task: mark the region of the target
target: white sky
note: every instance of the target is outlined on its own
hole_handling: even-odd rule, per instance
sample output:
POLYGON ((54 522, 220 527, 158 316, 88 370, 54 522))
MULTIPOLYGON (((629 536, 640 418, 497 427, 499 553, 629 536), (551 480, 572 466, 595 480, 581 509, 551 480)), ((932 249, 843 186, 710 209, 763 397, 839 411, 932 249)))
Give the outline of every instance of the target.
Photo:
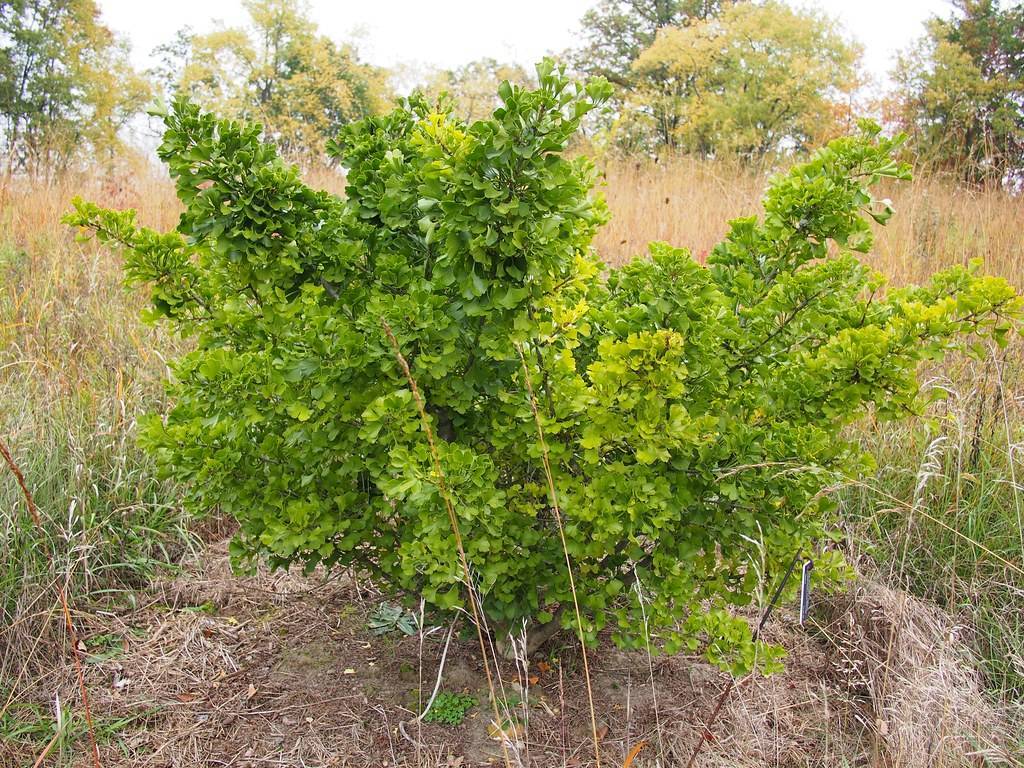
MULTIPOLYGON (((546 53, 562 51, 577 44, 579 18, 597 0, 310 0, 311 16, 325 34, 337 40, 355 40, 364 60, 391 69, 403 64, 449 68, 486 56, 530 66, 546 53)), ((863 44, 865 70, 882 81, 891 67, 894 54, 923 34, 922 22, 932 14, 949 15, 949 0, 796 0, 796 6, 819 8, 838 18, 849 36, 863 44)), ((134 63, 142 69, 151 64, 150 53, 154 47, 169 40, 177 29, 187 25, 200 32, 210 29, 216 19, 231 25, 244 23, 246 16, 240 0, 172 0, 160 3, 149 0, 98 0, 106 24, 130 39, 134 63)))

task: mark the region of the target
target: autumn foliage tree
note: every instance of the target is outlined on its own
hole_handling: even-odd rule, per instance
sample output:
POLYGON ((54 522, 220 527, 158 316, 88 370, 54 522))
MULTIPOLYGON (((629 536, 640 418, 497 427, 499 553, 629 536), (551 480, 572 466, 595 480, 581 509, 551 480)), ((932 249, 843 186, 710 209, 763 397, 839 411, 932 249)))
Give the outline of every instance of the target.
POLYGON ((139 111, 149 95, 149 85, 129 66, 127 45, 101 22, 96 0, 5 0, 0 5, 0 162, 11 172, 37 173, 65 169, 88 154, 93 161, 109 160, 122 148, 119 132, 139 111))
POLYGON ((632 67, 642 52, 652 44, 661 30, 672 27, 683 27, 713 19, 726 7, 739 0, 602 0, 585 13, 580 21, 583 43, 573 54, 572 59, 578 70, 591 76, 601 76, 620 89, 631 90, 636 83, 632 67))
POLYGON ((500 84, 505 81, 521 86, 535 85, 532 74, 519 65, 502 63, 492 58, 483 58, 468 63, 458 68, 433 73, 420 88, 423 94, 436 102, 443 95, 452 100, 450 107, 453 115, 469 123, 488 118, 501 103, 497 93, 500 84))
POLYGON ((910 147, 923 166, 944 170, 970 182, 999 181, 1011 177, 1019 181, 1024 169, 1024 4, 1010 3, 1005 7, 996 0, 958 0, 952 17, 930 19, 926 36, 900 58, 894 77, 898 87, 891 98, 895 120, 910 136, 910 147))
POLYGON ((550 464, 587 641, 606 628, 624 645, 651 640, 669 650, 687 647, 734 671, 773 665, 779 651, 755 646, 747 622, 730 609, 745 604, 799 552, 819 552, 819 572, 836 574, 839 555, 827 553, 832 488, 863 472, 870 460, 844 435, 844 427, 869 413, 893 419, 915 411, 931 396, 919 387, 916 368, 982 332, 1002 341, 1023 309, 1010 285, 971 266, 948 269, 923 288, 893 289, 856 257, 872 248, 872 225, 893 213, 870 189, 880 179, 905 179, 908 170, 891 157, 900 144, 869 123, 771 182, 762 216, 737 219, 703 265, 682 248, 654 243, 648 256, 611 270, 598 262, 590 241, 607 216, 588 160, 563 154, 580 121, 610 95, 605 81, 576 86, 546 60, 534 91, 503 83, 494 116, 468 125, 421 99, 345 127, 330 148, 349 169, 346 199, 308 188, 252 125, 220 120, 182 99, 166 114, 160 157, 167 163, 185 209, 175 232, 137 229, 132 212, 112 212, 79 200, 69 221, 124 249, 127 280, 151 292, 151 316, 194 340, 194 349, 172 363, 168 411, 146 420, 143 437, 166 472, 186 484, 196 508, 218 507, 241 523, 232 554, 242 562, 265 556, 274 566, 349 567, 371 574, 387 589, 425 602, 435 621, 466 606, 469 594, 424 428, 407 378, 385 333, 391 328, 426 404, 441 467, 483 611, 496 634, 576 625, 570 583, 544 467, 550 464), (534 403, 544 432, 544 450, 534 420, 534 403))
POLYGON ((183 29, 174 40, 157 49, 163 62, 156 73, 173 94, 183 94, 206 108, 228 116, 262 123, 267 140, 273 141, 282 153, 295 159, 321 153, 324 143, 345 125, 381 110, 387 101, 389 93, 384 72, 360 61, 355 47, 338 44, 318 32, 303 4, 278 0, 249 0, 244 4, 252 21, 248 27, 225 27, 202 35, 183 29))
POLYGON ((781 152, 805 152, 818 146, 834 130, 836 103, 848 98, 855 84, 856 48, 841 37, 832 19, 812 11, 798 11, 778 2, 734 4, 723 9, 715 18, 662 29, 652 44, 641 52, 630 68, 635 81, 617 130, 628 146, 672 148, 705 157, 735 157, 754 161, 781 152))

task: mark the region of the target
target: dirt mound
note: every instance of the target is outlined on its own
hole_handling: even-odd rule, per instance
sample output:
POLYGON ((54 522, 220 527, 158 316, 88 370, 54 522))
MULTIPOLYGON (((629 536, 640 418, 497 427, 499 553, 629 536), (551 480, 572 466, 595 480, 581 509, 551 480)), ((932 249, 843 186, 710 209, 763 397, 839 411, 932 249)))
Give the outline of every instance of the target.
MULTIPOLYGON (((444 690, 472 694, 478 703, 459 726, 413 722, 432 688, 446 634, 374 636, 365 621, 381 600, 373 587, 347 578, 261 572, 244 578, 230 574, 224 542, 212 547, 177 578, 154 585, 135 611, 92 615, 81 620, 88 657, 87 676, 105 766, 471 766, 503 763, 474 636, 454 639, 445 665, 444 690)), ((754 676, 739 682, 716 724, 707 720, 727 677, 690 656, 654 657, 602 645, 591 660, 603 765, 623 765, 632 753, 634 767, 683 765, 699 739, 705 742, 698 766, 944 766, 1014 764, 1007 725, 984 699, 959 628, 937 609, 864 581, 853 592, 818 606, 812 630, 800 629, 785 608, 768 626, 767 638, 789 650, 786 672, 769 678, 754 676)), ((593 763, 589 718, 577 650, 568 642, 552 648, 525 673, 503 668, 503 703, 515 720, 511 758, 523 766, 585 766, 593 763)), ((58 669, 37 692, 36 712, 51 705, 55 691, 64 702, 76 701, 73 673, 58 669)), ((32 749, 13 747, 9 765, 33 764, 32 749)), ((82 752, 66 751, 64 764, 88 764, 82 752)))

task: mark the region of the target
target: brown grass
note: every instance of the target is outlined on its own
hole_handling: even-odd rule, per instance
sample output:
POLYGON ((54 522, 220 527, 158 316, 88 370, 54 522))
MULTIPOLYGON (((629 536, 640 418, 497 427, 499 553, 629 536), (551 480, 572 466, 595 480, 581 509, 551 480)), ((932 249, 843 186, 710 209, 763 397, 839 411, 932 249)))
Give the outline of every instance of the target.
MULTIPOLYGON (((610 266, 644 254, 650 241, 662 241, 688 248, 699 258, 704 257, 725 234, 729 219, 760 213, 760 200, 772 174, 685 157, 660 161, 612 159, 602 164, 598 188, 607 200, 613 218, 594 240, 597 251, 610 266)), ((938 269, 982 257, 988 272, 1005 277, 1018 286, 1024 285, 1024 248, 1021 228, 1024 221, 1024 195, 1012 195, 999 188, 975 189, 950 184, 940 178, 924 176, 885 187, 877 195, 892 199, 897 213, 886 227, 879 227, 870 262, 896 283, 921 282, 938 269)), ((76 194, 113 208, 136 208, 141 223, 164 230, 174 227, 180 208, 170 181, 154 168, 143 166, 136 171, 103 178, 72 175, 48 185, 19 185, 11 189, 0 189, 0 231, 22 247, 47 244, 54 235, 65 239, 68 235, 59 222, 76 194)), ((306 172, 308 184, 339 194, 344 192, 344 175, 339 169, 317 168, 306 172)))
POLYGON ((742 169, 683 157, 662 162, 618 159, 609 160, 601 168, 601 190, 607 201, 612 215, 611 220, 598 234, 595 245, 604 262, 614 266, 646 253, 649 241, 661 241, 687 248, 698 258, 703 258, 724 235, 729 219, 756 214, 767 179, 765 175, 742 169))
MULTIPOLYGON (((223 540, 188 562, 181 576, 157 581, 139 593, 137 610, 95 613, 80 620, 88 654, 87 679, 99 724, 124 723, 114 734, 101 734, 102 764, 107 768, 209 765, 273 765, 470 767, 501 763, 502 751, 489 732, 488 693, 476 639, 471 635, 454 641, 446 666, 444 690, 472 693, 478 702, 461 726, 421 725, 414 742, 404 739, 398 726, 413 719, 419 699, 418 678, 433 679, 442 645, 442 631, 424 637, 373 636, 364 620, 383 597, 371 585, 340 575, 259 572, 247 577, 231 573, 223 540)), ((717 723, 709 723, 710 707, 729 679, 701 660, 683 655, 656 658, 650 670, 644 653, 615 650, 607 639, 591 665, 602 755, 609 765, 618 766, 642 743, 634 768, 681 765, 699 738, 707 742, 697 765, 705 768, 863 765, 920 768, 1013 764, 1013 747, 1001 714, 984 700, 962 629, 935 608, 867 580, 852 595, 820 599, 809 634, 795 626, 792 606, 784 606, 767 627, 767 639, 789 650, 786 672, 768 678, 753 676, 740 680, 717 723)), ((567 639, 550 647, 528 682, 510 666, 502 670, 508 695, 529 689, 529 709, 515 708, 522 724, 516 766, 593 766, 588 735, 591 728, 578 645, 567 639)), ((55 691, 65 700, 75 687, 72 664, 64 662, 39 677, 40 692, 23 700, 42 703, 55 691)), ((18 739, 0 766, 29 765, 37 747, 33 741, 18 739)))
POLYGON ((983 684, 970 648, 969 629, 935 606, 867 579, 827 605, 831 642, 827 653, 831 678, 859 707, 858 714, 870 736, 872 764, 892 764, 907 768, 939 768, 1008 761, 1012 742, 1005 717, 985 698, 983 684))
MULTIPOLYGON (((602 168, 602 189, 613 215, 610 223, 599 234, 594 245, 607 264, 616 265, 647 252, 647 242, 660 240, 689 249, 700 259, 724 236, 729 219, 760 213, 759 202, 771 175, 685 157, 658 162, 609 159, 602 168)), ((897 284, 922 282, 938 269, 982 257, 987 271, 1007 278, 1018 287, 1024 285, 1024 249, 1020 233, 1024 218, 1024 196, 1013 196, 1000 189, 975 190, 951 185, 938 178, 925 177, 888 186, 876 194, 893 200, 897 212, 887 227, 879 227, 875 248, 868 261, 897 284)))

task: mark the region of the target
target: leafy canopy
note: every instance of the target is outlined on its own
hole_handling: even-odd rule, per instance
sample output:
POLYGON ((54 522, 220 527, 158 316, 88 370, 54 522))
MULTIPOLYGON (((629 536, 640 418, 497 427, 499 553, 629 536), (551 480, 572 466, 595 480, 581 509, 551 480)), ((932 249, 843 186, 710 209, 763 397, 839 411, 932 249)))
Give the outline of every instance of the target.
POLYGON ((1008 178, 1018 183, 1024 170, 1024 5, 1015 2, 1004 8, 995 0, 957 0, 955 14, 947 19, 931 18, 926 37, 900 59, 894 75, 898 87, 894 94, 896 119, 910 135, 910 146, 923 164, 953 172, 966 180, 978 182, 1008 178))
POLYGON ((68 221, 124 247, 127 280, 150 288, 153 315, 196 341, 195 349, 173 363, 169 412, 146 421, 145 438, 168 474, 186 483, 196 507, 218 506, 241 522, 233 554, 242 561, 265 554, 272 564, 360 568, 397 592, 422 596, 437 615, 463 607, 466 591, 417 408, 381 325, 391 325, 425 399, 474 579, 490 624, 499 632, 575 622, 564 557, 555 526, 523 368, 536 391, 588 641, 609 626, 620 643, 643 643, 645 633, 668 649, 703 647, 710 660, 738 671, 756 665, 749 626, 728 609, 745 603, 795 555, 825 541, 830 486, 860 472, 867 460, 843 435, 843 427, 870 411, 896 417, 921 405, 916 365, 956 347, 965 333, 1007 334, 1022 305, 1006 282, 960 266, 939 274, 929 287, 891 290, 855 257, 871 247, 870 219, 883 223, 892 211, 868 191, 877 180, 908 175, 891 157, 899 143, 866 122, 860 135, 841 139, 771 183, 762 218, 737 219, 704 266, 682 249, 655 242, 649 256, 613 270, 600 265, 589 244, 608 212, 591 190, 595 173, 589 161, 562 154, 580 121, 610 94, 605 81, 573 86, 549 59, 538 66, 538 89, 503 84, 494 116, 468 125, 418 99, 344 128, 331 147, 349 169, 346 200, 306 187, 252 126, 217 119, 182 100, 167 114, 161 153, 185 207, 176 232, 136 229, 132 212, 110 212, 79 200, 68 221))
POLYGON ((535 86, 531 73, 518 64, 502 63, 492 58, 481 58, 451 70, 444 70, 432 73, 420 89, 432 102, 446 97, 452 100, 451 114, 468 122, 488 118, 501 103, 497 95, 500 84, 506 80, 521 86, 535 86))
POLYGON ((698 21, 706 21, 715 17, 729 1, 715 0, 602 0, 584 14, 580 22, 584 44, 573 55, 574 63, 579 70, 589 75, 605 77, 616 86, 629 89, 633 87, 632 65, 642 52, 653 43, 659 31, 667 27, 682 27, 698 21))

